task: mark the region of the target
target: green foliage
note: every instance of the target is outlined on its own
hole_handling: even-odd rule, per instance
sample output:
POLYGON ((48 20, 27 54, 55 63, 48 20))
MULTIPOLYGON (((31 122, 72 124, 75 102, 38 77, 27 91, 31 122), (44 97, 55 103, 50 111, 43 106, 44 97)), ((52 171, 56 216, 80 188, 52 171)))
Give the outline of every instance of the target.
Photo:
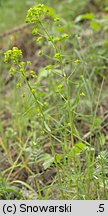
POLYGON ((1 19, 0 28, 0 32, 2 32, 8 30, 13 27, 16 26, 16 23, 20 25, 23 22, 27 12, 27 10, 32 4, 33 6, 34 1, 30 0, 32 1, 26 0, 18 1, 10 0, 6 0, 4 1, 0 1, 1 5, 0 6, 0 21, 1 19), (23 10, 23 14, 22 12, 23 10))
POLYGON ((15 199, 13 200, 17 199, 18 200, 22 198, 22 195, 19 189, 15 187, 9 185, 2 176, 0 173, 0 200, 11 200, 15 199))

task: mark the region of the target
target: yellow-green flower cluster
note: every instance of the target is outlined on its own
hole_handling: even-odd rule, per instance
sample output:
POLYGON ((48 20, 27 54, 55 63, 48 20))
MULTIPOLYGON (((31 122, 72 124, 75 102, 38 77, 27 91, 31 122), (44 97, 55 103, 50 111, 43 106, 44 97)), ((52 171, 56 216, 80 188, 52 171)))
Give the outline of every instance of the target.
POLYGON ((44 18, 45 16, 53 18, 55 20, 57 17, 54 10, 52 8, 48 7, 43 4, 37 4, 39 5, 35 6, 34 7, 29 9, 26 17, 26 22, 28 23, 32 23, 39 22, 40 16, 42 19, 42 17, 44 18))
POLYGON ((55 53, 54 58, 56 59, 60 59, 61 57, 60 53, 55 53))
POLYGON ((9 63, 7 62, 12 62, 12 64, 17 65, 20 61, 23 56, 22 55, 22 51, 16 47, 13 47, 12 50, 8 50, 8 51, 4 53, 4 62, 9 63))
POLYGON ((64 34, 59 37, 57 37, 54 39, 54 43, 55 42, 61 41, 68 38, 70 36, 68 34, 64 34))

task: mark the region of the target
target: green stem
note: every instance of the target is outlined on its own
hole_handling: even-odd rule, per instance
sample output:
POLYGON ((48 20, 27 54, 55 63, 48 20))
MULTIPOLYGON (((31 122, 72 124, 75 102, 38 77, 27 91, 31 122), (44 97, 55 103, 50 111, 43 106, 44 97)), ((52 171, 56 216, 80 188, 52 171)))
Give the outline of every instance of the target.
POLYGON ((22 74, 24 78, 25 82, 26 82, 29 89, 36 102, 38 106, 44 121, 45 121, 45 116, 42 110, 42 108, 40 103, 37 98, 35 94, 32 90, 32 88, 29 82, 26 78, 24 72, 22 72, 22 74))
POLYGON ((71 142, 73 148, 74 145, 74 141, 73 128, 73 114, 71 110, 70 96, 69 89, 69 85, 68 80, 65 75, 64 80, 65 78, 66 89, 67 101, 68 105, 69 119, 70 123, 69 121, 70 125, 71 133, 71 142))
MULTIPOLYGON (((56 168, 58 176, 59 187, 63 186, 62 185, 61 175, 59 170, 59 166, 57 162, 56 155, 53 142, 52 138, 52 134, 50 134, 50 141, 51 145, 52 155, 53 155, 56 168)), ((63 191, 61 188, 60 191, 62 199, 64 199, 64 196, 63 191)))
POLYGON ((60 53, 60 57, 59 59, 61 67, 63 77, 65 82, 66 90, 67 97, 68 103, 68 107, 69 117, 71 132, 71 142, 72 146, 74 146, 74 142, 73 127, 73 117, 71 109, 70 97, 69 90, 69 85, 66 75, 64 71, 64 66, 61 54, 59 50, 56 46, 53 40, 48 32, 39 18, 38 19, 40 24, 47 36, 50 40, 56 52, 56 53, 60 53))

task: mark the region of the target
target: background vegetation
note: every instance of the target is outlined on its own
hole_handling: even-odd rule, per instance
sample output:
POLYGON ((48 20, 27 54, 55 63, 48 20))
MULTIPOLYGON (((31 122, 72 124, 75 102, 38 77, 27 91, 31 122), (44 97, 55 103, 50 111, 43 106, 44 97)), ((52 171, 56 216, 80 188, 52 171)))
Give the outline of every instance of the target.
POLYGON ((25 0, 19 1, 9 0, 1 1, 0 2, 0 101, 0 199, 79 199, 83 200, 96 199, 108 199, 108 193, 108 105, 108 37, 108 4, 107 0, 57 0, 35 1, 25 0), (67 79, 62 78, 60 62, 54 58, 54 50, 49 41, 39 39, 31 33, 33 29, 32 25, 15 32, 9 33, 14 27, 18 27, 24 24, 28 9, 41 2, 54 9, 60 18, 60 24, 52 24, 52 20, 45 21, 45 26, 49 33, 57 38, 64 34, 68 34, 67 40, 57 42, 58 47, 62 53, 64 69, 67 79), (28 70, 36 72, 28 74, 27 79, 35 91, 36 96, 42 107, 45 118, 44 126, 42 119, 42 114, 25 82, 19 77, 9 77, 10 64, 4 64, 4 52, 13 47, 17 47, 23 51, 23 61, 32 61, 31 65, 28 65, 28 70), (36 80, 34 86, 34 75, 36 80))

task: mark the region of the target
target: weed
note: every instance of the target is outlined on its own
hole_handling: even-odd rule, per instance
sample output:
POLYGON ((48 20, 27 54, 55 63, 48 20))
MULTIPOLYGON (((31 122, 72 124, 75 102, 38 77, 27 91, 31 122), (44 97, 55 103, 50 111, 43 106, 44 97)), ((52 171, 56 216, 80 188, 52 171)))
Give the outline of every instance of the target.
MULTIPOLYGON (((73 45, 70 33, 65 33, 64 20, 57 15, 54 9, 43 4, 39 4, 29 9, 26 18, 26 23, 33 23, 32 34, 36 37, 35 41, 40 47, 36 54, 41 61, 42 57, 47 58, 47 63, 45 67, 41 67, 37 72, 31 69, 32 62, 28 61, 24 61, 22 51, 16 46, 4 53, 4 57, 5 63, 11 65, 10 72, 10 76, 13 77, 17 87, 15 94, 15 103, 19 100, 22 102, 23 115, 19 115, 16 109, 15 116, 15 122, 22 121, 18 124, 23 127, 14 134, 13 129, 7 129, 5 137, 7 142, 8 134, 13 137, 10 138, 15 142, 14 146, 9 147, 2 142, 1 143, 9 162, 10 166, 4 172, 11 184, 18 184, 27 188, 34 195, 40 199, 53 198, 57 194, 56 198, 63 199, 96 199, 107 198, 107 173, 106 169, 107 161, 107 154, 102 145, 98 144, 98 151, 96 145, 96 140, 94 137, 94 130, 96 130, 95 136, 102 138, 100 126, 101 124, 97 116, 98 109, 101 98, 104 82, 103 77, 100 90, 96 96, 97 104, 93 93, 96 90, 92 88, 94 69, 90 76, 86 63, 86 58, 81 52, 83 44, 80 43, 77 34, 73 39, 73 45), (44 186, 42 180, 43 173, 51 169, 55 169, 55 174, 51 176, 51 180, 48 179, 44 186), (31 185, 25 180, 20 179, 20 172, 24 170, 27 176, 32 177, 32 183, 31 185), (89 140, 82 135, 85 122, 89 130, 89 140), (88 109, 87 115, 83 108, 83 103, 87 103, 86 109, 88 109), (74 52, 72 55, 69 46, 74 45, 74 52), (13 149, 16 153, 16 160, 12 154, 13 149), (44 151, 45 146, 47 146, 47 152, 44 151), (81 126, 78 125, 78 121, 81 121, 81 126), (13 181, 15 175, 19 176, 13 181), (23 96, 19 99, 20 93, 23 96), (19 91, 19 95, 17 95, 16 91, 19 91), (29 121, 28 128, 26 127, 29 121), (79 51, 75 48, 78 47, 79 51)), ((93 24, 95 18, 93 14, 88 13, 77 18, 75 21, 77 23, 85 19, 90 20, 90 25, 94 30, 98 31, 97 27, 93 24)))

